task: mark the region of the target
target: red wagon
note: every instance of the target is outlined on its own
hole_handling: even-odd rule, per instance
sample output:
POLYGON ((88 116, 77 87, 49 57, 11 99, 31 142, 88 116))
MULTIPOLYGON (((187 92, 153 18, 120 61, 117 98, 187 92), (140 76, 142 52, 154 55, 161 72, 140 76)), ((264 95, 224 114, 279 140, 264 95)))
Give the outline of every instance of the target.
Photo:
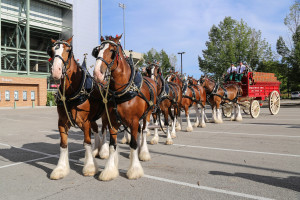
MULTIPOLYGON (((250 114, 254 118, 258 117, 260 112, 260 108, 264 102, 268 100, 270 113, 275 116, 279 111, 280 107, 280 86, 281 82, 279 82, 273 73, 255 72, 249 72, 245 75, 244 75, 241 82, 230 81, 225 83, 224 85, 233 84, 239 84, 243 91, 242 97, 238 98, 240 103, 245 114, 250 114)), ((230 105, 226 105, 222 107, 224 116, 229 117, 231 116, 232 106, 230 105)))

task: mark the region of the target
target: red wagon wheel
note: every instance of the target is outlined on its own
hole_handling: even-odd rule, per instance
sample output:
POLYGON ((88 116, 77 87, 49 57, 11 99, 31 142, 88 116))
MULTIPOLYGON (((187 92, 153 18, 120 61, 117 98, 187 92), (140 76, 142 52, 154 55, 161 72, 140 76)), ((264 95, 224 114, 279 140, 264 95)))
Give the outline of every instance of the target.
POLYGON ((258 101, 256 100, 252 100, 250 104, 250 114, 252 118, 257 118, 259 116, 260 112, 260 105, 258 101))
POLYGON ((279 91, 274 90, 276 91, 272 91, 269 98, 269 108, 270 112, 272 115, 276 115, 279 111, 280 107, 280 96, 278 92, 279 91))

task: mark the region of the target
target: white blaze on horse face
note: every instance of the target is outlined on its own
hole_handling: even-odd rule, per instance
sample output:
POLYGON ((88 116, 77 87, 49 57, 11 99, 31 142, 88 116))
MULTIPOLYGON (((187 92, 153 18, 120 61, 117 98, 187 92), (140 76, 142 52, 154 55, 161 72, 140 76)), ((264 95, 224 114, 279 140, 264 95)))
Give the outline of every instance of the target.
POLYGON ((154 72, 155 68, 153 66, 151 69, 151 79, 154 80, 154 72))
POLYGON ((168 83, 169 82, 171 81, 171 77, 170 75, 167 79, 168 83))
MULTIPOLYGON (((52 67, 52 77, 57 80, 58 79, 60 79, 62 75, 63 62, 62 61, 59 57, 54 57, 54 59, 52 67)), ((63 51, 64 47, 63 49, 63 44, 58 44, 54 47, 55 51, 54 49, 54 55, 59 55, 61 58, 62 56, 63 51)))
MULTIPOLYGON (((96 81, 100 82, 103 81, 105 72, 102 72, 102 65, 103 61, 99 59, 97 60, 96 61, 96 62, 94 70, 94 76, 96 80, 96 81)), ((105 44, 103 48, 99 50, 99 52, 97 57, 99 57, 103 58, 103 55, 105 51, 109 46, 109 44, 105 44)))

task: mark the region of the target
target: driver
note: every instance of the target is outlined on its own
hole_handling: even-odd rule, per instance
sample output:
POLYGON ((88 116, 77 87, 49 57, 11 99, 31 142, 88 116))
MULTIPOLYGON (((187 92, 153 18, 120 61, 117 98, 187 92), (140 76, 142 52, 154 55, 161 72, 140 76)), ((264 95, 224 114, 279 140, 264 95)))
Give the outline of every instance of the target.
POLYGON ((237 66, 236 71, 236 81, 239 82, 241 81, 243 74, 246 68, 242 61, 239 62, 241 63, 237 66))
POLYGON ((224 79, 226 79, 223 81, 227 82, 225 81, 232 81, 233 78, 235 73, 236 73, 236 68, 232 62, 231 65, 227 70, 227 74, 226 74, 224 79))

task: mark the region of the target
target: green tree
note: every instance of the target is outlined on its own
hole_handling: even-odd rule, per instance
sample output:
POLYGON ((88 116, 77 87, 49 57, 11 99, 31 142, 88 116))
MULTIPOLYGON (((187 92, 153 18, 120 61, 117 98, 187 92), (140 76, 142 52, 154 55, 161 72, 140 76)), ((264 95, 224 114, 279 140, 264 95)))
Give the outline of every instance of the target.
POLYGON ((198 55, 199 66, 200 70, 206 73, 219 77, 223 74, 230 65, 231 62, 236 63, 240 61, 247 61, 252 68, 256 69, 260 62, 273 60, 273 56, 270 45, 264 40, 262 40, 260 31, 256 31, 255 29, 248 26, 243 20, 239 21, 235 20, 230 17, 225 17, 223 21, 220 22, 218 26, 213 25, 209 33, 209 39, 206 43, 207 49, 203 50, 203 58, 198 55))
POLYGON ((290 13, 285 17, 284 22, 284 23, 287 27, 290 33, 290 41, 291 41, 290 45, 286 45, 290 43, 286 43, 281 35, 277 41, 276 49, 277 47, 277 52, 281 57, 281 63, 285 65, 287 69, 288 89, 288 93, 290 88, 293 90, 300 90, 300 34, 300 4, 299 0, 297 0, 290 8, 290 13))

